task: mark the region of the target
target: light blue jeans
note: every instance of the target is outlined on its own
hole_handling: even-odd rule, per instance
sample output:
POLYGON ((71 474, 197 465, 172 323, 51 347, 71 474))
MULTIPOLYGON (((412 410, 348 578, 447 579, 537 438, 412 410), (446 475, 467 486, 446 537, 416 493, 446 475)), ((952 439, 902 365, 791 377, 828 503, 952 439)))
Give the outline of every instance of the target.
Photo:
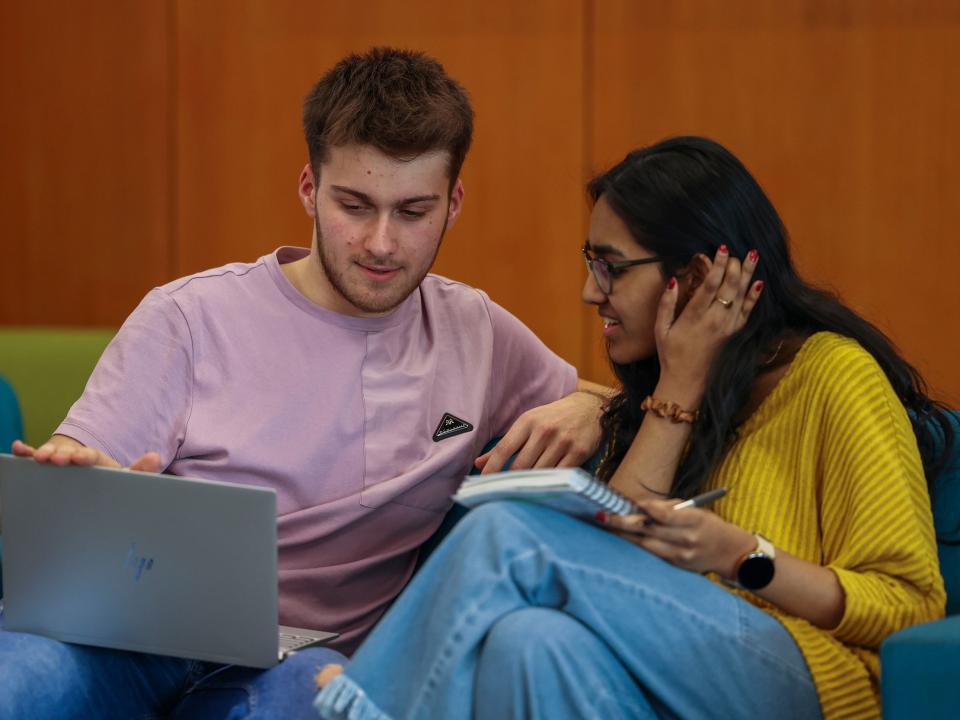
POLYGON ((820 718, 819 701, 808 668, 793 639, 776 619, 697 574, 678 569, 608 532, 543 507, 517 502, 491 503, 471 511, 447 537, 356 654, 347 669, 319 693, 314 706, 326 720, 376 720, 405 718, 507 720, 513 718, 576 719, 591 718, 820 718))
POLYGON ((268 671, 69 644, 30 634, 4 631, 0 614, 0 720, 90 720, 169 718, 179 720, 225 720, 283 718, 317 718, 311 707, 315 689, 314 678, 318 668, 330 662, 347 662, 343 655, 326 648, 305 649, 268 671))

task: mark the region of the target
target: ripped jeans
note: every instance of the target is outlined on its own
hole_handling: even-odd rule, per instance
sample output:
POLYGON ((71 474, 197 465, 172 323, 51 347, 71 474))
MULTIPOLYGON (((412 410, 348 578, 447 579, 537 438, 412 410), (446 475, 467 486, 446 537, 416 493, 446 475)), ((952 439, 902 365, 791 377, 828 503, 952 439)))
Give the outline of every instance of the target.
POLYGON ((519 502, 494 502, 473 510, 453 529, 354 656, 345 673, 330 682, 317 696, 316 708, 326 720, 373 720, 427 718, 492 720, 590 718, 820 718, 819 699, 805 661, 791 636, 774 618, 698 574, 678 569, 608 532, 546 508, 519 502))
POLYGON ((328 648, 312 648, 301 651, 269 670, 263 670, 70 644, 31 634, 3 631, 0 613, 0 719, 5 720, 90 720, 169 718, 177 720, 256 720, 278 718, 316 718, 311 705, 315 690, 314 676, 320 666, 333 662, 347 662, 341 654, 328 648))

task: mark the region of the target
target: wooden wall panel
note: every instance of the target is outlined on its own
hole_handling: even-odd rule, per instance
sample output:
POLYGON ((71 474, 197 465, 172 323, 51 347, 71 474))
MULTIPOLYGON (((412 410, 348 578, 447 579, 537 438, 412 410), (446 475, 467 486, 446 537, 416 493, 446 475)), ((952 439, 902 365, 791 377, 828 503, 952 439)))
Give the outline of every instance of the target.
POLYGON ((330 3, 307 4, 286 1, 232 3, 226 13, 222 3, 177 3, 178 57, 179 273, 186 273, 238 259, 250 260, 283 244, 310 245, 311 226, 296 198, 297 177, 307 158, 300 125, 301 102, 311 85, 344 54, 383 44, 421 49, 438 58, 471 93, 477 117, 475 141, 462 173, 467 191, 463 215, 444 241, 436 271, 483 288, 532 327, 550 346, 573 362, 578 363, 582 345, 578 288, 583 276, 577 254, 587 209, 582 195, 583 128, 583 12, 580 0, 442 3, 431 0, 365 2, 360 23, 356 6, 330 3))
POLYGON ((444 243, 437 270, 485 288, 590 377, 608 379, 596 315, 578 302, 584 274, 577 253, 587 221, 582 182, 632 147, 683 131, 713 135, 743 157, 773 197, 791 230, 798 263, 809 277, 840 290, 847 301, 886 329, 944 397, 960 404, 960 383, 952 359, 960 348, 960 294, 950 273, 960 254, 950 219, 960 186, 960 150, 953 124, 960 111, 960 6, 949 0, 740 0, 677 0, 671 3, 606 0, 441 3, 436 0, 366 3, 359 23, 354 8, 331 3, 155 0, 135 3, 45 1, 0 3, 0 141, 5 163, 0 179, 0 324, 117 325, 151 285, 227 261, 254 258, 280 244, 308 244, 310 228, 296 200, 296 177, 306 156, 298 120, 302 98, 313 81, 343 54, 381 43, 421 48, 436 56, 471 90, 477 112, 476 142, 463 172, 468 194, 463 217, 444 243))
POLYGON ((169 11, 164 2, 115 3, 104 0, 80 3, 50 0, 36 3, 11 1, 0 3, 0 156, 4 159, 0 181, 0 324, 118 325, 150 287, 170 278, 170 184, 169 11))
MULTIPOLYGON (((768 191, 792 234, 794 255, 807 278, 838 290, 846 301, 890 334, 909 360, 921 369, 938 396, 960 404, 960 288, 952 272, 960 263, 955 217, 960 188, 960 142, 955 128, 960 109, 960 3, 929 0, 900 1, 792 0, 788 2, 679 0, 669 3, 640 3, 627 0, 593 2, 593 64, 588 101, 591 112, 590 157, 595 170, 619 160, 628 149, 671 135, 693 133, 714 137, 739 155, 768 191)), ((589 368, 602 374, 598 326, 590 326, 587 343, 594 351, 589 368)))

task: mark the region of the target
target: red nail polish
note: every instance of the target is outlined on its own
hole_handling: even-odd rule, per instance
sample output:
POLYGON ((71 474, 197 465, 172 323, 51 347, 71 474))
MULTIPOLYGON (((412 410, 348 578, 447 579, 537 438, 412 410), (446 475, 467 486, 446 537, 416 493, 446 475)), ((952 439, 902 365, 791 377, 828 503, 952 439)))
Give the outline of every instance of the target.
POLYGON ((763 289, 765 285, 764 281, 760 280, 755 283, 755 288, 757 293, 760 293, 763 289))
POLYGON ((607 523, 607 513, 603 511, 598 511, 595 516, 596 520, 601 523, 607 523))
POLYGON ((751 263, 756 264, 759 259, 759 255, 758 251, 754 249, 749 252, 748 257, 751 263))
POLYGON ((677 283, 676 277, 671 277, 668 283, 667 288, 671 290, 675 287, 676 287, 677 283))
POLYGON ((726 254, 728 253, 728 249, 726 245, 727 244, 721 244, 718 250, 720 254, 726 254))

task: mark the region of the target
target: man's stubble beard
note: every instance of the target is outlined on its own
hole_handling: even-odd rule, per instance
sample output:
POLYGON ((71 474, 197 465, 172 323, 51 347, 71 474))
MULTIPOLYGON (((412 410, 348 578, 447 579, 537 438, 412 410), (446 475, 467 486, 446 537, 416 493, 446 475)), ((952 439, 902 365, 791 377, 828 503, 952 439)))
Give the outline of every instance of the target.
POLYGON ((447 227, 446 215, 435 250, 430 262, 420 275, 411 281, 408 286, 403 288, 398 297, 394 297, 392 293, 378 302, 363 298, 361 294, 350 288, 343 273, 338 272, 331 259, 327 257, 323 240, 323 236, 319 223, 319 215, 315 206, 315 215, 314 215, 318 254, 321 269, 330 284, 337 293, 349 303, 362 312, 379 314, 389 312, 401 304, 419 285, 432 267, 435 261, 447 227))

